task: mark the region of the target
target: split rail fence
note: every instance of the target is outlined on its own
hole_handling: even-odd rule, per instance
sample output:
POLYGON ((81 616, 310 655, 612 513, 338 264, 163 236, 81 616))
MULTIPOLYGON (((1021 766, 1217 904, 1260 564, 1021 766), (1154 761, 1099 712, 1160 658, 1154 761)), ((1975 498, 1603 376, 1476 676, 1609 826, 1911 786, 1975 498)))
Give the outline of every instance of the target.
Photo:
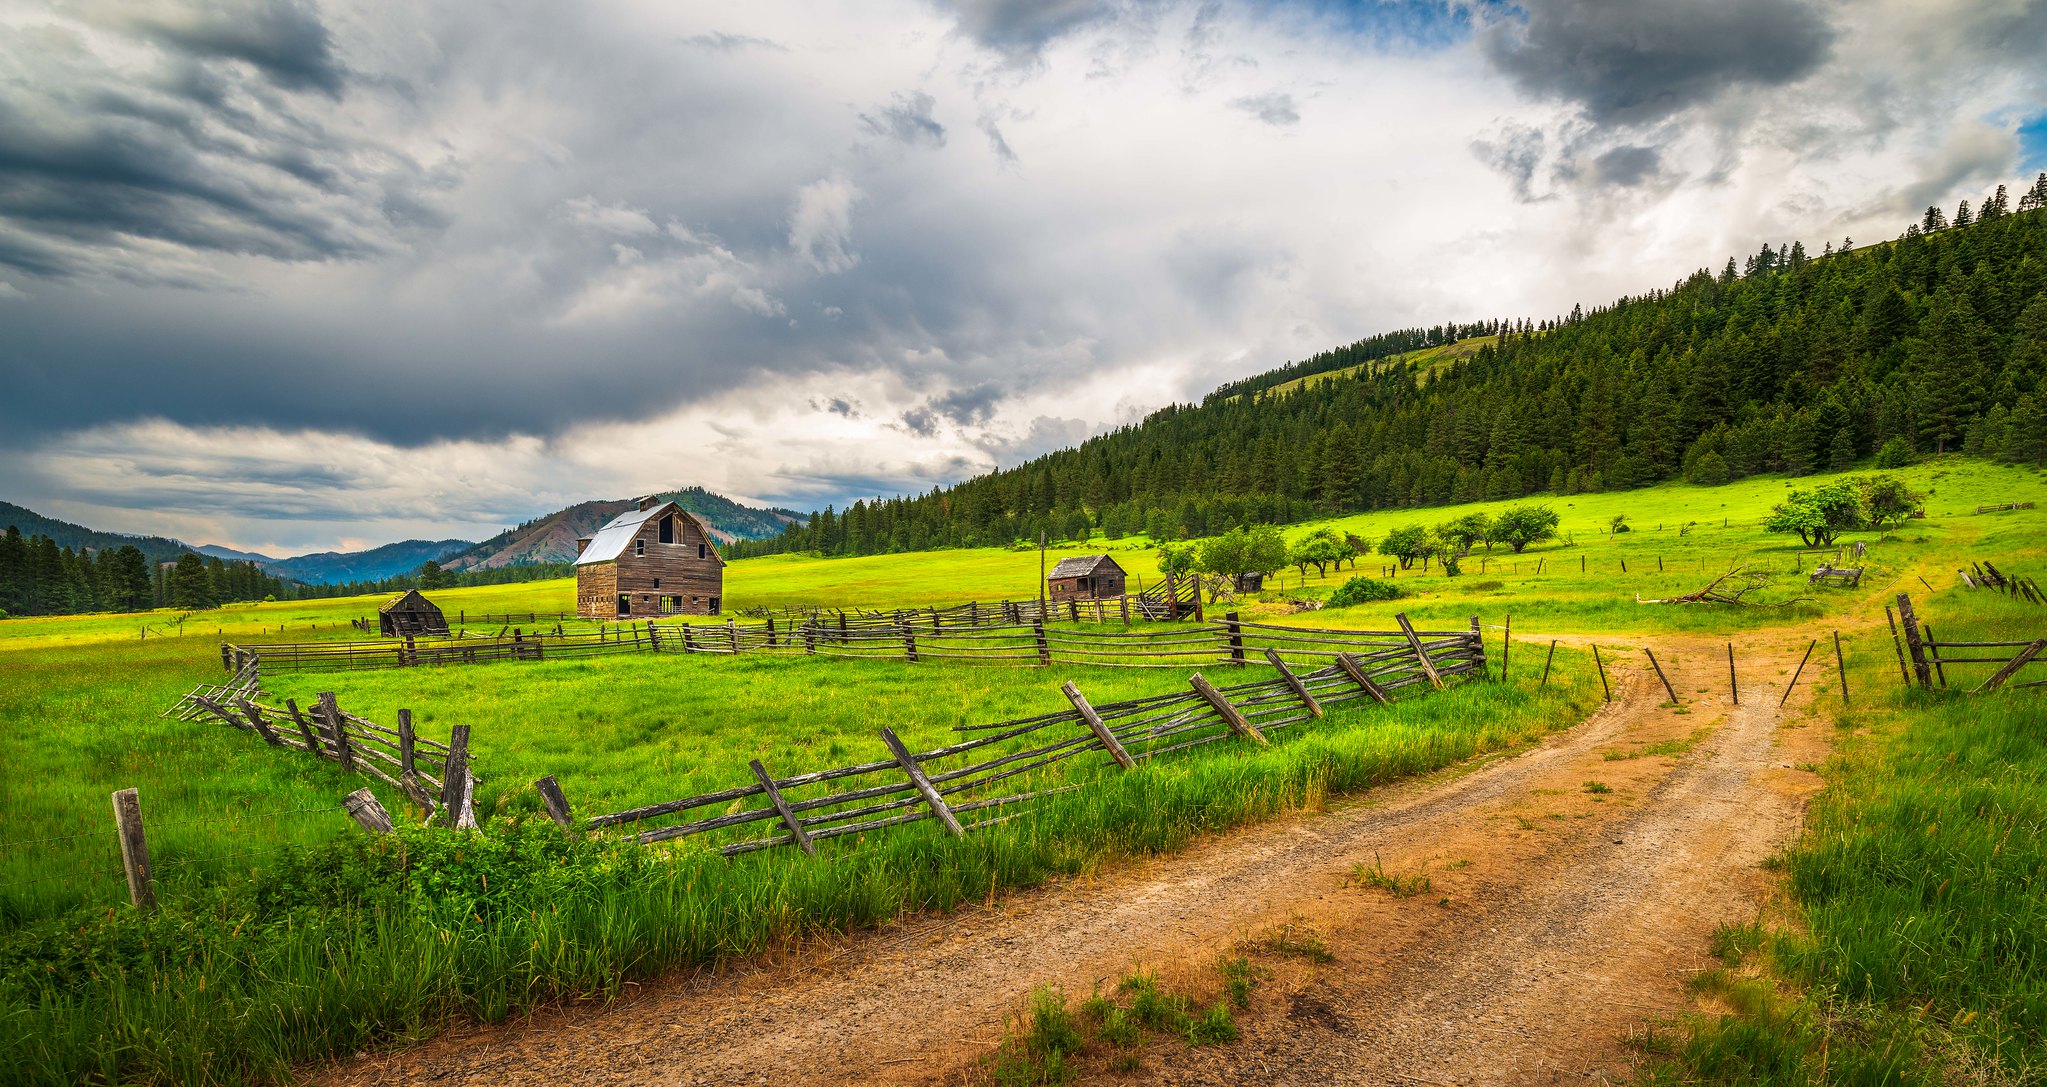
MULTIPOLYGON (((1194 672, 1187 691, 1094 705, 1073 682, 1061 687, 1072 708, 1025 718, 955 728, 973 736, 953 745, 912 753, 889 727, 879 730, 887 758, 784 777, 774 777, 758 759, 749 764, 752 780, 731 788, 590 817, 579 825, 594 831, 635 826, 629 837, 644 844, 707 834, 725 856, 791 845, 813 854, 821 840, 933 819, 954 837, 1016 817, 1002 809, 1085 787, 1086 782, 1034 783, 1025 776, 1069 759, 1106 756, 1098 765, 1126 770, 1171 753, 1232 738, 1264 746, 1272 733, 1318 720, 1329 705, 1366 698, 1388 705, 1400 690, 1439 690, 1452 680, 1484 677, 1487 667, 1483 642, 1475 630, 1426 634, 1413 630, 1402 615, 1397 640, 1355 652, 1331 651, 1331 664, 1298 673, 1270 646, 1258 655, 1278 673, 1272 678, 1221 686, 1194 672), (665 825, 646 825, 707 810, 716 812, 665 825)), ((578 827, 553 777, 536 782, 554 818, 566 827, 578 827)))
POLYGON ((1887 604, 1886 613, 1891 622, 1901 676, 1907 686, 1948 688, 1948 668, 1960 666, 1997 665, 1991 674, 1971 689, 1971 693, 1983 693, 2005 687, 2047 687, 2047 678, 2019 678, 2029 666, 2047 665, 2047 637, 2025 641, 1938 641, 1930 625, 1919 620, 1907 593, 1897 595, 1895 615, 1887 604))
POLYGON ((1411 635, 1429 640, 1433 648, 1448 648, 1477 637, 1477 621, 1466 631, 1433 632, 1345 630, 1246 622, 1229 612, 1220 622, 1114 630, 1059 628, 1034 617, 1025 622, 948 620, 943 613, 903 613, 887 616, 844 616, 784 625, 771 618, 757 624, 654 622, 565 635, 513 634, 509 638, 428 640, 411 638, 368 641, 221 645, 222 667, 236 673, 253 666, 266 675, 282 671, 331 671, 476 663, 498 660, 542 660, 615 653, 672 653, 728 655, 763 653, 1044 667, 1057 663, 1113 667, 1178 667, 1203 663, 1257 663, 1268 647, 1293 660, 1330 660, 1342 652, 1367 653, 1408 644, 1411 635))

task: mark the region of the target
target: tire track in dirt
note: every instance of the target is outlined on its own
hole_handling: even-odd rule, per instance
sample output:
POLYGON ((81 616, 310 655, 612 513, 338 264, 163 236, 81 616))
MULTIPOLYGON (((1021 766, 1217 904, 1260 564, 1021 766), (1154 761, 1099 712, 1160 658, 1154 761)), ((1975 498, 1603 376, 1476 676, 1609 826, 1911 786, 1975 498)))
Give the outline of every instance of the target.
MULTIPOLYGON (((520 1024, 450 1032, 411 1051, 327 1069, 319 1083, 746 1084, 920 1083, 948 1077, 988 1049, 1031 988, 1048 981, 1080 993, 1137 965, 1172 971, 1208 961, 1246 936, 1289 920, 1315 926, 1338 956, 1331 965, 1282 972, 1243 1021, 1245 1041, 1211 1050, 1164 1048, 1148 1057, 1146 1080, 1170 1083, 1528 1083, 1622 1068, 1621 1034, 1647 1015, 1683 1007, 1682 977, 1701 964, 1714 925, 1755 915, 1768 889, 1758 863, 1794 834, 1816 777, 1788 767, 1821 757, 1819 728, 1786 730, 1760 681, 1739 709, 1725 705, 1724 679, 1709 681, 1719 643, 1659 636, 1655 646, 1679 685, 1714 689, 1675 713, 1652 675, 1615 662, 1616 701, 1527 751, 1381 790, 1325 814, 1304 814, 1204 840, 1189 849, 937 918, 922 918, 856 937, 810 942, 779 961, 667 982, 617 1005, 548 1012, 520 1024), (1390 871, 1430 872, 1432 892, 1404 900, 1345 884, 1352 865, 1377 861, 1390 871), (1714 729, 1685 757, 1605 758, 1637 744, 1685 739, 1708 724, 1714 729), (1603 796, 1581 788, 1593 779, 1614 783, 1603 796)), ((1789 668, 1783 634, 1757 636, 1743 655, 1743 669, 1789 668)))

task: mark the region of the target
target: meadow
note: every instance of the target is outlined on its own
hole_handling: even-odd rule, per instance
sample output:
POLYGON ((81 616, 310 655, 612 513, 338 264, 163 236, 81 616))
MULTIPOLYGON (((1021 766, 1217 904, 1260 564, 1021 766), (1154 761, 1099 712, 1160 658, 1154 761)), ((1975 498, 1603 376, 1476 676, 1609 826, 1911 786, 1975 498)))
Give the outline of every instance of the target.
MULTIPOLYGON (((245 732, 156 716, 194 683, 221 679, 217 643, 359 637, 347 621, 375 613, 375 598, 266 603, 195 612, 0 621, 0 761, 10 774, 0 813, 0 1078, 47 1082, 213 1082, 282 1074, 291 1063, 429 1033, 460 1015, 492 1019, 547 1001, 609 995, 627 980, 1024 886, 1540 736, 1579 719, 1598 694, 1588 657, 1565 648, 1548 691, 1531 687, 1549 633, 1597 633, 1622 644, 1661 631, 1738 631, 1776 624, 1843 628, 1858 691, 1838 783, 1814 828, 1846 841, 1916 817, 1882 786, 1973 744, 2016 766, 2041 756, 2010 749, 2041 695, 2014 691, 1982 715, 1953 693, 1897 694, 1880 604, 1908 588, 1944 637, 2041 621, 2027 607, 1955 586, 1953 570, 1976 557, 2033 571, 2047 541, 2042 510, 1973 515, 1976 504, 2047 500, 2047 483, 2033 470, 1949 458, 1896 472, 1928 495, 1927 514, 1882 541, 1865 531, 1872 574, 1858 590, 1805 589, 1799 541, 1757 528, 1786 490, 1825 481, 1772 479, 1546 499, 1562 515, 1561 537, 1521 554, 1474 552, 1458 578, 1418 568, 1393 575, 1409 599, 1289 616, 1291 599, 1320 599, 1354 574, 1380 575, 1380 556, 1303 580, 1294 570, 1220 611, 1318 626, 1385 629, 1396 609, 1436 627, 1482 618, 1493 650, 1511 613, 1516 682, 1470 685, 1382 710, 1353 703, 1262 752, 1221 743, 1048 803, 1038 814, 955 843, 916 826, 826 848, 816 862, 766 855, 727 861, 692 849, 637 850, 563 838, 539 817, 533 778, 556 775, 580 815, 740 783, 751 757, 782 773, 879 756, 875 728, 888 723, 913 747, 944 742, 954 726, 1065 708, 1057 685, 1071 678, 1098 701, 1185 688, 1185 670, 983 668, 793 657, 643 656, 268 678, 266 687, 303 702, 320 690, 376 721, 409 707, 424 736, 472 725, 487 830, 466 853, 417 830, 371 842, 336 807, 360 782, 331 763, 270 751, 245 732), (140 788, 165 910, 144 919, 127 910, 106 796, 140 788), (1809 604, 1743 609, 1637 604, 1694 588, 1737 561, 1775 571, 1764 599, 1809 604), (1608 536, 1608 521, 1624 512, 1635 531, 1608 536)), ((731 563, 726 594, 732 609, 814 604, 890 607, 1032 597, 1039 582, 1036 550, 979 549, 864 558, 770 557, 731 563)), ((1857 985, 1868 1008, 1903 1001, 1844 964, 1882 959, 1883 933, 1909 920, 1905 908, 1858 918, 1822 912, 1831 882, 1793 879, 1814 912, 1810 944, 1774 943, 1779 984, 1817 1018, 1857 985)), ((1998 1027, 1984 1044, 2001 1054, 2039 1045, 2037 956, 2022 970, 1959 980, 1929 994, 1998 1027)), ((2037 823, 2037 780, 1982 763, 1983 781, 1926 804, 1957 837, 1928 836, 1913 847, 1960 851, 2003 816, 1970 815, 1986 796, 2037 823)), ((568 580, 435 592, 449 614, 564 611, 574 596, 568 580)), ((1345 516, 1325 524, 1370 538, 1511 502, 1345 516)), ((1134 576, 1158 576, 1142 537, 1055 549, 1048 559, 1108 547, 1134 576)), ((1825 869, 1886 886, 1889 842, 1825 869)), ((1965 933, 1951 937, 1963 958, 2010 946, 1965 933)), ((2036 890, 1974 905, 2005 920, 2036 890)), ((1990 872, 2025 855, 2008 848, 1988 859, 1990 872)), ((1686 1044, 1709 1045, 1711 1026, 1698 1026, 1686 1044)))

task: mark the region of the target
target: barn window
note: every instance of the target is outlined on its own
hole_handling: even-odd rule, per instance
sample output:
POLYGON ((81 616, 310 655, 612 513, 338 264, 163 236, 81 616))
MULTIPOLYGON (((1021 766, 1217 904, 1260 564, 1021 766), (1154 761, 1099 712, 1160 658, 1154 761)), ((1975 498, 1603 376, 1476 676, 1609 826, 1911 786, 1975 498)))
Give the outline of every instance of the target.
POLYGON ((659 541, 664 544, 671 544, 675 543, 674 519, 672 515, 667 515, 661 519, 659 527, 659 541))
POLYGON ((697 547, 699 560, 707 557, 707 545, 701 542, 699 542, 697 547))
POLYGON ((661 580, 658 578, 654 578, 652 582, 652 587, 658 590, 661 586, 661 580))
POLYGON ((644 539, 635 539, 634 544, 634 553, 636 557, 641 557, 645 555, 645 543, 644 539))

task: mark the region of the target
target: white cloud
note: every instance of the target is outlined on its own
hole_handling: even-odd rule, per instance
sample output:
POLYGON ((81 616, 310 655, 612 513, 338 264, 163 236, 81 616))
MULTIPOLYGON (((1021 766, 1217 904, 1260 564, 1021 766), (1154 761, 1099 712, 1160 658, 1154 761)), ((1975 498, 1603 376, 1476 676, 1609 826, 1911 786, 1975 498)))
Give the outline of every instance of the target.
POLYGON ((851 211, 862 193, 841 174, 807 184, 799 190, 790 218, 789 247, 819 272, 827 274, 847 272, 859 263, 859 255, 851 247, 851 211))

